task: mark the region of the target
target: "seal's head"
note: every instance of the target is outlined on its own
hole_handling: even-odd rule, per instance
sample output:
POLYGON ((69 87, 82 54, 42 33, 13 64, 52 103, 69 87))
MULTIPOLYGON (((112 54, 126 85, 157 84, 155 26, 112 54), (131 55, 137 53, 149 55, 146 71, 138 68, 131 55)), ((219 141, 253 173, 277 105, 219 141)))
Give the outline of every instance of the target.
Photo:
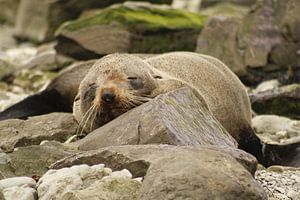
POLYGON ((78 95, 75 101, 74 108, 77 103, 79 114, 74 113, 78 121, 80 121, 80 125, 85 131, 89 132, 101 126, 133 108, 152 99, 151 95, 152 91, 156 88, 157 80, 161 78, 160 76, 154 74, 150 66, 141 59, 135 56, 126 54, 113 54, 102 58, 97 62, 96 62, 82 82, 81 82, 78 95))

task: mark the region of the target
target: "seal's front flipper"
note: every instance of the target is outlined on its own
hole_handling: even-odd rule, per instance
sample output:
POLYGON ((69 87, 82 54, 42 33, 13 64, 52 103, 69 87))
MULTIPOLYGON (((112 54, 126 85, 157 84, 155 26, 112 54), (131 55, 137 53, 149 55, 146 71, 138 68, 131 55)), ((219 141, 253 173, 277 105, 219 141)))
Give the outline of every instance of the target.
POLYGON ((72 112, 72 107, 64 102, 62 97, 61 97, 59 93, 54 90, 50 91, 45 90, 37 94, 32 95, 17 103, 8 108, 2 112, 0 112, 0 120, 12 119, 16 118, 19 119, 25 119, 31 116, 33 116, 45 114, 52 112, 72 112))

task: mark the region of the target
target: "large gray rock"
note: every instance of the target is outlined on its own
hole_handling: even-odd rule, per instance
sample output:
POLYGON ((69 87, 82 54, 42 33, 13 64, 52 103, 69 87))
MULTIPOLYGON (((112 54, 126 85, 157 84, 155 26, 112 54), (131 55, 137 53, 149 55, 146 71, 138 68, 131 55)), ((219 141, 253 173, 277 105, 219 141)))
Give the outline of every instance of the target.
POLYGON ((255 157, 241 150, 235 148, 231 148, 219 146, 204 146, 198 147, 184 146, 162 145, 125 145, 121 146, 112 146, 91 151, 77 153, 77 154, 65 158, 52 164, 50 168, 54 169, 58 169, 75 165, 84 164, 93 165, 103 163, 114 170, 128 169, 132 173, 134 177, 145 176, 146 173, 151 163, 165 155, 174 154, 174 155, 181 152, 190 153, 188 152, 195 153, 207 150, 217 151, 221 153, 225 153, 230 155, 238 161, 242 165, 252 174, 254 174, 257 165, 257 161, 255 157))
POLYGON ((130 170, 134 177, 145 176, 140 194, 138 199, 196 199, 200 196, 209 199, 220 198, 222 194, 228 199, 237 199, 243 197, 246 199, 265 199, 264 193, 261 187, 255 181, 251 175, 255 170, 256 162, 254 157, 238 149, 231 149, 227 147, 213 146, 192 147, 188 146, 153 145, 126 145, 122 146, 113 146, 92 151, 82 152, 65 158, 55 163, 50 167, 57 169, 64 167, 85 163, 89 165, 93 165, 103 163, 114 170, 119 170, 125 168, 130 170), (184 197, 180 195, 184 193, 184 197))
MULTIPOLYGON (((86 9, 91 8, 101 8, 118 2, 122 2, 125 0, 109 0, 104 1, 92 0, 88 1, 74 0, 67 0, 62 2, 59 0, 48 1, 46 0, 22 0, 19 7, 17 15, 16 30, 16 36, 23 38, 28 38, 40 42, 47 40, 53 39, 54 31, 64 22, 68 20, 75 19, 86 9)), ((170 2, 170 0, 162 0, 161 2, 170 2)))
POLYGON ((276 45, 281 44, 282 40, 280 29, 279 25, 276 23, 275 18, 274 4, 276 4, 271 0, 265 0, 261 1, 257 1, 256 8, 254 12, 248 14, 244 19, 242 25, 241 23, 239 38, 239 47, 245 50, 244 59, 245 65, 251 67, 261 67, 266 65, 268 61, 268 56, 272 48, 276 45))
POLYGON ((244 76, 247 72, 241 54, 239 50, 237 39, 238 35, 238 31, 240 24, 241 19, 231 17, 221 16, 217 16, 209 19, 205 26, 203 30, 200 34, 197 41, 197 45, 196 52, 197 52, 213 56, 223 61, 233 72, 239 76, 244 76))
POLYGON ((233 138, 217 120, 213 117, 211 113, 193 93, 189 88, 182 88, 165 94, 160 95, 153 100, 133 109, 94 131, 90 133, 84 138, 73 144, 81 150, 91 150, 103 147, 110 146, 130 144, 154 144, 152 143, 179 145, 191 145, 195 146, 206 145, 211 145, 226 146, 236 148, 237 142, 233 138))
POLYGON ((205 16, 200 15, 182 10, 171 9, 170 7, 141 3, 128 2, 126 3, 112 6, 99 11, 90 16, 69 22, 64 23, 57 32, 57 36, 58 44, 56 48, 58 52, 75 58, 82 59, 98 58, 100 56, 117 52, 142 53, 159 53, 173 51, 193 51, 196 46, 196 39, 202 27, 205 20, 205 16))
POLYGON ((226 153, 205 149, 201 151, 197 152, 178 152, 162 156, 151 164, 144 179, 142 187, 139 193, 139 199, 148 200, 156 199, 157 200, 172 200, 195 199, 223 199, 234 200, 247 199, 249 200, 268 199, 262 188, 254 179, 249 172, 244 169, 238 162, 226 153))
POLYGON ((66 141, 72 135, 76 134, 77 128, 77 123, 72 114, 68 113, 53 113, 45 115, 30 118, 27 120, 20 120, 16 119, 6 120, 0 122, 0 128, 1 130, 0 135, 1 139, 0 144, 0 148, 7 152, 11 151, 16 147, 21 147, 30 145, 37 144, 44 140, 54 140, 62 142, 66 141))
POLYGON ((27 176, 31 177, 34 176, 38 177, 44 174, 48 170, 48 166, 54 162, 67 156, 74 154, 74 151, 66 148, 59 144, 46 143, 43 145, 37 145, 17 148, 14 152, 8 154, 2 153, 0 155, 0 179, 11 177, 20 176, 27 176))
MULTIPOLYGON (((295 74, 294 69, 300 66, 300 57, 299 50, 300 44, 299 39, 300 35, 299 32, 300 22, 298 13, 300 8, 300 3, 296 0, 279 1, 265 0, 259 0, 247 14, 241 15, 232 14, 233 18, 228 18, 228 14, 214 11, 209 6, 207 14, 216 12, 216 16, 206 24, 198 39, 198 44, 197 51, 218 57, 223 61, 246 82, 250 84, 256 84, 263 80, 267 80, 271 78, 279 78, 285 81, 289 82, 293 80, 298 80, 299 74, 295 74), (287 78, 284 74, 288 71, 287 78)), ((234 10, 228 13, 235 13, 234 10)), ((204 9, 203 14, 206 14, 204 9)))

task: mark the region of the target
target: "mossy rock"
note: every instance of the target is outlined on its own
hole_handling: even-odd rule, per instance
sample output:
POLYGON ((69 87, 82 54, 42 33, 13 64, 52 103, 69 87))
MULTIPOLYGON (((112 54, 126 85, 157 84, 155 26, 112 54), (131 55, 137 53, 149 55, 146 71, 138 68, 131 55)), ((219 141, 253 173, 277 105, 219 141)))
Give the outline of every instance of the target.
POLYGON ((300 85, 298 84, 294 84, 290 85, 281 87, 278 89, 269 90, 255 94, 256 93, 250 94, 250 99, 252 103, 252 108, 256 113, 261 114, 273 114, 280 115, 293 118, 300 118, 300 85))
MULTIPOLYGON (((84 10, 88 9, 103 8, 110 5, 117 3, 121 3, 126 0, 90 0, 86 1, 80 0, 66 0, 62 1, 54 0, 56 1, 38 0, 25 0, 20 3, 17 15, 16 30, 16 36, 23 38, 28 39, 35 42, 42 42, 54 39, 54 32, 62 23, 79 17, 84 10)), ((159 3, 171 3, 171 0, 149 0, 150 2, 159 3)), ((11 0, 4 0, 7 1, 13 1, 11 0)))
POLYGON ((130 2, 109 7, 100 11, 89 17, 73 21, 67 22, 60 27, 57 32, 58 44, 56 48, 58 52, 78 58, 94 58, 103 55, 116 52, 145 53, 157 53, 180 50, 192 51, 195 49, 197 36, 202 28, 207 17, 181 10, 177 10, 166 6, 155 6, 150 4, 130 2))

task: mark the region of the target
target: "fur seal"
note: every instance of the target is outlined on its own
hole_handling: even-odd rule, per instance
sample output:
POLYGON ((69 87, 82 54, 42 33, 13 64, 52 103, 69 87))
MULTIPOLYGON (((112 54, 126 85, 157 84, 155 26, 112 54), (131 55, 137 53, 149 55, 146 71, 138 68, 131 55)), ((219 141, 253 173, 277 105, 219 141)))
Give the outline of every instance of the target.
POLYGON ((155 97, 160 94, 185 86, 191 87, 196 95, 211 112, 212 114, 238 142, 241 148, 256 155, 261 153, 255 151, 261 151, 261 146, 260 141, 251 128, 251 105, 245 88, 233 72, 220 61, 212 57, 190 52, 172 52, 144 59, 128 54, 112 54, 104 57, 96 62, 82 81, 79 87, 79 91, 74 103, 73 110, 75 117, 86 131, 89 132, 103 125, 129 110, 155 97))

